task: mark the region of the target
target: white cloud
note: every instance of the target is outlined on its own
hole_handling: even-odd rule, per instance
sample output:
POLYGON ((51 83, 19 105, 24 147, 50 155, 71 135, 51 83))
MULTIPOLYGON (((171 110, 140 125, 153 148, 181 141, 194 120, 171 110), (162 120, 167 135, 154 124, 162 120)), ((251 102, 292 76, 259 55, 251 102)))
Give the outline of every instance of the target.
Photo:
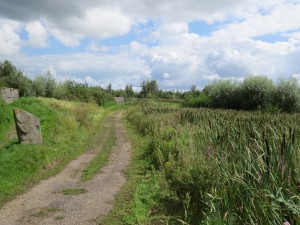
POLYGON ((153 18, 171 22, 177 22, 199 20, 208 21, 206 22, 212 23, 216 21, 223 21, 234 18, 243 19, 251 17, 262 9, 269 9, 280 4, 287 2, 286 0, 242 0, 244 1, 236 0, 209 0, 211 1, 203 0, 154 0, 150 1, 146 0, 128 0, 124 1, 120 0, 118 2, 120 8, 126 13, 135 17, 153 18))
POLYGON ((29 56, 19 55, 8 59, 12 61, 18 68, 22 68, 31 78, 39 74, 44 74, 49 71, 54 73, 56 79, 61 80, 70 79, 82 82, 87 82, 92 85, 100 85, 105 88, 109 83, 113 84, 114 88, 124 88, 126 84, 130 84, 136 87, 140 85, 143 80, 151 78, 151 69, 145 61, 131 56, 129 52, 124 52, 114 55, 94 53, 81 53, 60 55, 44 56, 29 56))
POLYGON ((156 79, 162 88, 170 89, 175 88, 188 89, 194 84, 201 87, 215 79, 240 79, 249 74, 263 74, 275 79, 279 77, 288 77, 292 74, 299 74, 298 60, 300 56, 300 24, 300 5, 298 1, 282 0, 226 0, 222 1, 216 0, 207 1, 201 0, 153 0, 99 1, 93 0, 89 1, 53 0, 54 4, 37 2, 32 0, 28 0, 28 6, 24 3, 5 0, 0 0, 0 14, 20 19, 20 23, 0 23, 0 54, 11 55, 11 59, 18 61, 21 68, 35 74, 50 66, 57 72, 57 77, 67 77, 77 79, 81 82, 100 84, 105 87, 111 82, 117 88, 130 84, 138 87, 142 80, 156 79), (53 55, 33 57, 27 56, 19 56, 19 51, 23 44, 18 33, 21 26, 27 25, 30 43, 40 47, 45 47, 47 43, 47 35, 55 38, 66 46, 75 48, 79 52, 62 55, 53 55), (200 36, 196 34, 189 33, 189 22, 195 20, 212 22, 219 21, 219 27, 214 26, 215 31, 209 36, 200 36), (107 48, 101 40, 126 34, 131 31, 139 38, 132 40, 130 44, 117 45, 107 48), (272 43, 256 40, 261 36, 274 34, 286 37, 286 41, 276 41, 272 43), (36 14, 32 14, 31 4, 36 4, 36 14), (2 3, 12 4, 13 12, 2 3), (13 2, 18 6, 13 6, 13 2))
POLYGON ((300 39, 300 31, 296 32, 292 32, 283 34, 284 37, 288 37, 294 39, 294 41, 299 41, 300 39))
POLYGON ((33 47, 46 47, 48 46, 47 41, 47 32, 44 26, 39 21, 35 21, 27 24, 25 30, 27 31, 29 40, 28 39, 28 44, 33 47))
POLYGON ((269 34, 281 33, 293 30, 300 29, 300 25, 298 22, 300 19, 300 4, 287 3, 289 4, 284 4, 274 7, 274 9, 266 15, 262 15, 261 13, 257 13, 256 15, 241 22, 234 22, 224 27, 213 33, 216 38, 222 37, 223 40, 231 41, 234 39, 248 38, 266 35, 269 34))
POLYGON ((104 46, 99 46, 94 42, 96 41, 92 41, 87 47, 87 50, 94 52, 98 52, 105 51, 109 50, 109 48, 104 46))
POLYGON ((92 8, 87 10, 80 16, 74 15, 68 18, 61 24, 66 28, 75 33, 81 34, 87 37, 100 39, 107 38, 119 35, 125 34, 130 31, 132 25, 132 21, 125 15, 117 9, 107 8, 92 8))
POLYGON ((68 47, 76 47, 80 46, 81 42, 80 41, 83 37, 83 35, 75 34, 72 33, 66 30, 61 30, 55 27, 55 25, 48 25, 49 33, 53 36, 59 41, 63 44, 68 47))
POLYGON ((22 46, 22 42, 18 33, 22 25, 18 22, 4 19, 0 19, 0 56, 9 56, 17 54, 20 50, 22 46))
POLYGON ((171 74, 170 74, 166 72, 164 73, 163 74, 163 78, 166 79, 170 79, 171 78, 171 74))
POLYGON ((179 23, 169 23, 161 24, 158 29, 155 33, 158 39, 161 38, 170 38, 175 37, 177 36, 188 32, 188 23, 181 22, 179 23))
MULTIPOLYGON (((75 15, 75 14, 65 18, 58 23, 55 20, 45 19, 45 24, 50 34, 63 44, 68 47, 76 47, 80 46, 81 40, 85 38, 94 39, 103 39, 125 34, 129 32, 134 23, 132 20, 117 9, 111 8, 102 8, 98 7, 96 8, 90 8, 83 11, 79 14, 75 15)), ((95 50, 95 44, 94 46, 90 46, 95 50)))

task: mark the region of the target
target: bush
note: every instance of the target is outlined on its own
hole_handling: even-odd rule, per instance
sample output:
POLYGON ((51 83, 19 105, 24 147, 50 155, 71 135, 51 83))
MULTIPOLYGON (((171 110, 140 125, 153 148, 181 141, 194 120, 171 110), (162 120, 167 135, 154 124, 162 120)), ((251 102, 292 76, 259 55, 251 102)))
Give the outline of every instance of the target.
POLYGON ((225 80, 223 81, 219 81, 205 87, 206 88, 202 91, 205 93, 210 97, 211 101, 211 106, 215 108, 238 109, 239 109, 241 104, 240 94, 240 84, 236 82, 230 81, 232 80, 225 80))
POLYGON ((272 81, 265 76, 247 76, 241 86, 242 108, 248 110, 254 110, 262 108, 272 101, 272 96, 274 92, 275 88, 275 87, 272 81))
POLYGON ((201 93, 197 96, 191 95, 187 95, 185 98, 183 103, 181 104, 185 107, 192 107, 196 108, 203 107, 209 107, 211 105, 211 101, 210 97, 203 93, 201 93))
POLYGON ((277 113, 281 111, 288 112, 295 112, 300 111, 300 90, 297 83, 297 80, 294 78, 290 80, 282 80, 275 86, 272 80, 269 79, 265 76, 248 76, 242 83, 234 82, 230 80, 222 80, 206 86, 201 93, 209 97, 209 99, 202 98, 197 98, 194 96, 187 95, 185 99, 184 106, 192 107, 198 107, 204 104, 208 101, 210 107, 217 108, 233 109, 252 110, 260 110, 267 112, 277 113))
POLYGON ((0 62, 0 83, 4 86, 19 89, 20 93, 20 96, 33 96, 35 95, 31 80, 24 75, 21 71, 17 70, 15 66, 11 63, 9 61, 5 60, 4 62, 0 62))
POLYGON ((297 83, 297 81, 294 77, 293 79, 286 81, 288 80, 281 80, 277 86, 274 94, 274 98, 273 100, 274 104, 284 111, 288 112, 292 112, 299 111, 300 105, 300 92, 297 83))
POLYGON ((45 97, 46 95, 46 80, 44 76, 37 76, 33 81, 33 87, 35 91, 36 96, 45 97))

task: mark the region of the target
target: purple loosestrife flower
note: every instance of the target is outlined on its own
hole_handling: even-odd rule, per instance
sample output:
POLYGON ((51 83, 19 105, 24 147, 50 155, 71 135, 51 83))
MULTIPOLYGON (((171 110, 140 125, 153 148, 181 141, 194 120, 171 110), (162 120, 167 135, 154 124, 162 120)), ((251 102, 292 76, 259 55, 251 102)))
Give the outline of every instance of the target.
POLYGON ((213 148, 211 146, 207 146, 205 153, 207 159, 213 152, 213 148))
POLYGON ((208 146, 206 150, 207 153, 210 154, 211 154, 213 150, 211 146, 208 146))

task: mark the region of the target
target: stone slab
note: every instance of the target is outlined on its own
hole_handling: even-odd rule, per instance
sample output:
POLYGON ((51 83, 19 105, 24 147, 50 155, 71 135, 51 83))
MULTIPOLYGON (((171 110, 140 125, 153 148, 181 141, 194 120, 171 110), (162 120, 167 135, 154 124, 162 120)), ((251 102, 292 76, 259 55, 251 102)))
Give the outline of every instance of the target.
POLYGON ((19 109, 15 109, 13 110, 17 133, 19 141, 23 144, 35 144, 42 145, 42 135, 40 123, 40 119, 28 112, 19 109))

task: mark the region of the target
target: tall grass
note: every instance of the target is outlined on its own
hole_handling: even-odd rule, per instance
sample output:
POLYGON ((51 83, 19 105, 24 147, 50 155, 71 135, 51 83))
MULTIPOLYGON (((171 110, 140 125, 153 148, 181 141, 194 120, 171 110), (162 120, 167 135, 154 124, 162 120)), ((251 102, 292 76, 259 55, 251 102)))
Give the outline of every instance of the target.
POLYGON ((0 147, 2 142, 2 144, 4 143, 6 138, 5 135, 5 131, 7 131, 11 125, 12 121, 11 114, 10 116, 9 108, 5 102, 0 97, 0 147))
POLYGON ((292 224, 300 224, 300 203, 299 190, 300 182, 299 178, 300 170, 299 164, 300 136, 300 114, 273 114, 227 110, 193 109, 179 109, 145 103, 141 105, 132 106, 127 116, 130 122, 139 129, 142 134, 151 136, 151 141, 149 145, 151 152, 151 161, 154 167, 165 180, 161 184, 161 189, 170 192, 161 198, 161 203, 165 205, 167 213, 175 221, 180 221, 192 224, 280 224, 287 220, 292 224))

